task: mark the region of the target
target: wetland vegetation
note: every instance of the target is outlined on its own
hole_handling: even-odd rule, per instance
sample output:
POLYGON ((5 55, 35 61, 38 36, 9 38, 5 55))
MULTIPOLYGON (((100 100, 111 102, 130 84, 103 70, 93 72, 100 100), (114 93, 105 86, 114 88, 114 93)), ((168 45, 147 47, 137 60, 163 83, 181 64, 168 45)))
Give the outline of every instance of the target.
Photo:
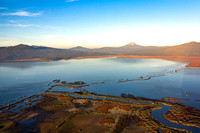
POLYGON ((180 132, 185 133, 189 132, 188 130, 171 127, 164 125, 152 116, 151 113, 156 110, 162 109, 162 105, 167 105, 172 107, 167 113, 162 116, 173 123, 179 123, 188 126, 194 126, 199 127, 200 123, 199 111, 191 107, 186 107, 175 101, 180 99, 168 98, 159 100, 140 97, 136 97, 130 94, 123 94, 120 96, 103 95, 91 93, 83 88, 87 84, 81 81, 71 82, 67 83, 66 81, 54 80, 49 84, 53 84, 46 90, 46 94, 40 94, 25 98, 17 99, 11 104, 1 106, 0 111, 0 132, 39 132, 43 133, 50 132, 81 132, 85 133, 90 132, 111 132, 116 133, 127 132, 125 133, 134 132, 138 133, 149 132, 180 132), (77 89, 73 92, 49 91, 58 86, 69 88, 68 87, 77 89), (11 111, 18 109, 19 105, 23 106, 18 111, 11 111))

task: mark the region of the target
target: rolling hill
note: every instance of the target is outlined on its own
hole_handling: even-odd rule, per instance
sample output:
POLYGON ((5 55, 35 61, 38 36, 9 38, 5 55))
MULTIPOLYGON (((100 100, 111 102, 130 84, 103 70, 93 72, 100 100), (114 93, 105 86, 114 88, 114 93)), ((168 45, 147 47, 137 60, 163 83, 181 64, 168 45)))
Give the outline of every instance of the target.
POLYGON ((31 46, 22 44, 16 45, 18 46, 4 47, 0 47, 0 62, 7 62, 15 60, 26 59, 35 59, 35 58, 51 60, 68 59, 76 57, 87 56, 91 56, 112 55, 128 55, 149 56, 174 56, 195 57, 200 57, 200 42, 190 42, 179 45, 173 46, 160 47, 152 46, 142 46, 132 42, 124 46, 118 47, 107 47, 91 49, 83 47, 80 46, 68 49, 60 49, 48 47, 38 46, 31 46))
POLYGON ((16 60, 25 59, 33 59, 37 58, 49 60, 57 60, 65 58, 67 59, 82 56, 100 55, 103 55, 99 53, 96 53, 84 52, 69 50, 71 49, 59 49, 47 47, 37 46, 30 46, 22 44, 20 44, 20 45, 8 47, 1 48, 0 51, 0 62, 4 62, 16 60))

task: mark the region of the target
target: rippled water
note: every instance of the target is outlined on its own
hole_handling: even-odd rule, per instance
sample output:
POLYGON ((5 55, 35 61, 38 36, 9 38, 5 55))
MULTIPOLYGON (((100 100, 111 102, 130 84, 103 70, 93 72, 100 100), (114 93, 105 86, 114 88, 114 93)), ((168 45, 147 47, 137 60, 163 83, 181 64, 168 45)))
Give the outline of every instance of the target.
POLYGON ((187 64, 183 62, 178 62, 166 60, 156 59, 130 59, 108 58, 99 58, 97 59, 76 59, 63 61, 47 62, 14 63, 0 63, 0 104, 4 103, 17 98, 21 96, 29 96, 34 94, 43 93, 48 87, 49 82, 55 79, 61 79, 61 81, 73 82, 76 81, 83 81, 91 85, 85 88, 86 90, 100 94, 103 94, 119 96, 123 93, 130 94, 143 97, 159 99, 165 97, 172 97, 185 98, 190 100, 183 101, 185 105, 193 106, 200 109, 200 101, 196 101, 200 99, 200 77, 200 69, 186 69, 175 72, 173 71, 182 68, 187 64), (149 80, 140 80, 118 83, 118 81, 137 79, 142 76, 144 78, 153 77, 149 80))

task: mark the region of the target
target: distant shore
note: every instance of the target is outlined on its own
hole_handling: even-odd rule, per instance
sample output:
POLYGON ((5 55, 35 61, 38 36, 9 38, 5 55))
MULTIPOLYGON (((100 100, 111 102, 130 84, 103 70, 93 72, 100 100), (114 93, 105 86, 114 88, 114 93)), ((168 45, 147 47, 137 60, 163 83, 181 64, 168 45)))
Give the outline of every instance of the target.
MULTIPOLYGON (((128 55, 105 55, 103 56, 85 56, 72 58, 68 58, 58 59, 61 60, 78 59, 82 59, 95 58, 105 58, 109 57, 124 58, 143 59, 162 59, 178 61, 184 61, 189 63, 184 67, 200 67, 200 57, 183 57, 167 56, 144 56, 128 55)), ((22 59, 7 61, 10 62, 24 62, 45 61, 43 62, 52 61, 56 61, 52 59, 50 59, 34 58, 32 59, 22 59)))
POLYGON ((189 63, 189 64, 185 66, 187 67, 200 67, 200 57, 182 57, 166 56, 142 56, 126 55, 109 55, 105 56, 94 56, 78 57, 72 59, 78 59, 93 58, 101 58, 112 57, 123 58, 127 58, 142 59, 162 59, 171 60, 180 61, 184 61, 189 63))

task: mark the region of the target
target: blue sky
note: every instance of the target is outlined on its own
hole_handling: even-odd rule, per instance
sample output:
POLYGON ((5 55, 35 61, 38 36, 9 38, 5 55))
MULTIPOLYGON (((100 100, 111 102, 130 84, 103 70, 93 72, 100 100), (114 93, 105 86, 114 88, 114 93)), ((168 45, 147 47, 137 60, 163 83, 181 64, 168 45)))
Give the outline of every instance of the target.
POLYGON ((124 45, 132 41, 138 44, 145 45, 155 45, 159 46, 180 44, 191 41, 200 41, 199 33, 200 29, 200 0, 0 0, 0 46, 9 46, 21 43, 32 45, 38 45, 62 48, 67 48, 81 45, 87 47, 120 46, 124 45))

